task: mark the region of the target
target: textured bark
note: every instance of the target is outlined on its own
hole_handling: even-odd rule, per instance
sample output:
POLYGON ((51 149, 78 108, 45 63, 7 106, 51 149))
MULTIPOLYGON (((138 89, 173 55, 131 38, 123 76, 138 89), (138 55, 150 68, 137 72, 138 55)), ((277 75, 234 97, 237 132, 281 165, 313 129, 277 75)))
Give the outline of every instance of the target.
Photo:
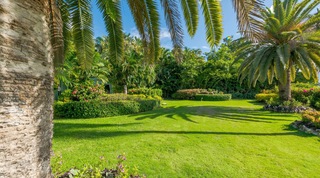
POLYGON ((287 81, 285 87, 285 96, 284 94, 285 98, 284 96, 285 101, 290 101, 292 100, 291 93, 291 72, 290 67, 287 71, 287 81))
POLYGON ((284 85, 279 82, 278 87, 279 85, 279 97, 281 101, 284 101, 285 99, 285 85, 284 85))
POLYGON ((279 81, 279 97, 281 101, 290 101, 292 100, 291 93, 291 72, 290 68, 292 64, 290 62, 289 66, 290 65, 289 69, 286 71, 287 75, 286 84, 281 84, 279 81))
POLYGON ((50 160, 50 154, 52 133, 53 101, 53 87, 52 50, 50 42, 50 31, 48 27, 48 4, 47 0, 0 0, 0 161, 0 177, 23 177, 42 178, 51 177, 50 160))

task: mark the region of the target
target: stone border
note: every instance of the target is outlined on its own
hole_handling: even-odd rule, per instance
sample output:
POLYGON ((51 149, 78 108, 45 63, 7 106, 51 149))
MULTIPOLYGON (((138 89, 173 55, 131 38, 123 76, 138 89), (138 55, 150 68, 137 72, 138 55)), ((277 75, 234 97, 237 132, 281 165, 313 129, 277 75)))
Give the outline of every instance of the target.
POLYGON ((297 120, 290 124, 290 126, 291 124, 294 128, 306 133, 315 135, 320 137, 320 129, 318 129, 306 126, 309 124, 307 124, 302 121, 299 121, 297 120))

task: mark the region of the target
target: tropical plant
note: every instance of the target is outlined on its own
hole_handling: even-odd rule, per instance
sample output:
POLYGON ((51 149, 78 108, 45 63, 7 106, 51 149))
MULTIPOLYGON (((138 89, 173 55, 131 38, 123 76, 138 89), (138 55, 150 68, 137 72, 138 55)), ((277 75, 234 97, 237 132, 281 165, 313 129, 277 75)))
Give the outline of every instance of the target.
POLYGON ((243 42, 239 49, 239 53, 238 58, 246 58, 239 69, 240 75, 240 81, 242 81, 246 78, 248 78, 248 84, 255 86, 258 81, 264 82, 267 78, 270 84, 275 77, 279 85, 279 97, 283 100, 291 100, 291 82, 295 80, 296 72, 298 68, 306 79, 313 78, 316 83, 317 81, 317 67, 320 67, 320 31, 313 28, 315 24, 320 23, 320 13, 310 15, 310 12, 320 4, 320 0, 304 0, 300 2, 296 0, 274 0, 273 9, 266 8, 257 13, 263 18, 261 22, 263 25, 260 30, 261 37, 256 41, 251 41, 247 38, 241 39, 243 42))

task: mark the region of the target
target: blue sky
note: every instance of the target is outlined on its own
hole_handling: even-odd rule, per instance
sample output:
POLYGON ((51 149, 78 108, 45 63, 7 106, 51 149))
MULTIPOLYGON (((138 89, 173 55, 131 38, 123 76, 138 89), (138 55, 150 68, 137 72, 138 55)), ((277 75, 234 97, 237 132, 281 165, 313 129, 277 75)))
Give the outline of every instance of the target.
MULTIPOLYGON (((221 0, 223 17, 223 22, 224 32, 223 37, 228 37, 226 36, 233 35, 235 39, 241 36, 237 33, 238 29, 237 28, 236 15, 233 8, 232 4, 232 0, 221 0)), ((191 48, 198 48, 205 52, 210 51, 209 46, 206 41, 204 20, 202 14, 200 14, 199 24, 197 32, 193 38, 190 38, 187 32, 184 21, 182 21, 184 29, 184 46, 191 48)), ((121 6, 123 26, 125 33, 129 33, 133 35, 138 35, 131 13, 127 5, 125 0, 121 0, 121 6)), ((94 34, 95 37, 102 36, 106 36, 107 34, 101 14, 93 0, 92 3, 93 12, 94 34)), ((169 33, 164 20, 163 10, 159 5, 158 7, 160 13, 161 13, 160 17, 161 29, 161 44, 163 47, 170 48, 172 47, 169 33)), ((267 0, 266 4, 269 8, 273 2, 271 0, 267 0)), ((198 12, 202 13, 201 11, 198 12)), ((159 2, 158 0, 158 6, 159 2)))

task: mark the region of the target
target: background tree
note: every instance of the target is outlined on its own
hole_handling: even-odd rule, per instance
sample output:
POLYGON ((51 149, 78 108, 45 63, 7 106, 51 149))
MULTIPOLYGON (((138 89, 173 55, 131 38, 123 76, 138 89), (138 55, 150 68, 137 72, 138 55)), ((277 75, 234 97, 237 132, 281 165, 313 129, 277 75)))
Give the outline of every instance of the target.
POLYGON ((319 0, 312 1, 308 0, 304 0, 298 3, 298 0, 288 0, 282 1, 278 0, 274 0, 273 10, 268 8, 260 11, 259 15, 263 17, 263 26, 260 30, 261 38, 255 42, 251 42, 244 38, 243 44, 239 49, 239 58, 245 57, 245 60, 242 64, 239 70, 240 74, 240 80, 242 81, 246 78, 248 78, 248 84, 255 86, 258 80, 263 82, 268 78, 269 83, 271 83, 275 77, 278 82, 280 91, 279 93, 281 100, 291 100, 291 82, 295 80, 296 73, 297 69, 301 70, 303 76, 307 79, 313 78, 316 83, 317 81, 317 69, 320 65, 320 30, 313 30, 314 25, 320 22, 320 14, 310 15, 310 12, 316 8, 320 4, 319 0))
POLYGON ((180 64, 182 69, 181 74, 182 78, 181 83, 181 88, 194 88, 198 87, 197 85, 198 81, 197 83, 198 74, 200 73, 201 69, 205 62, 204 56, 202 55, 202 51, 198 49, 195 49, 185 48, 182 53, 183 55, 183 60, 181 64, 180 64))
POLYGON ((174 57, 172 51, 168 49, 162 48, 160 52, 159 62, 158 63, 156 67, 156 73, 157 75, 155 84, 156 88, 158 88, 162 89, 163 93, 163 97, 169 98, 175 92, 181 87, 181 82, 182 78, 181 74, 182 68, 174 57))

